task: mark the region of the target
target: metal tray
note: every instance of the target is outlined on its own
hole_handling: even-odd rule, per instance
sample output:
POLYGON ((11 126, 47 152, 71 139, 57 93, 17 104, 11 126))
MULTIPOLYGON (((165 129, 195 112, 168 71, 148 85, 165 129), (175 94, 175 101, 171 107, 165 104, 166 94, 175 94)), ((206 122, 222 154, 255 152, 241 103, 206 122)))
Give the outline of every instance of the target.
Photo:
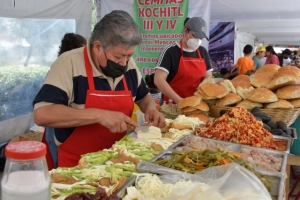
POLYGON ((192 137, 200 138, 201 139, 210 141, 215 143, 216 144, 222 144, 227 146, 231 148, 231 151, 238 152, 241 150, 242 146, 241 144, 233 143, 225 141, 217 140, 212 139, 199 136, 195 135, 189 135, 189 137, 185 137, 175 143, 168 148, 170 150, 174 150, 178 147, 185 146, 183 145, 183 141, 184 141, 189 138, 192 137))
MULTIPOLYGON (((286 169, 287 160, 288 154, 284 152, 276 150, 266 149, 268 148, 262 148, 245 145, 228 142, 216 140, 211 139, 198 136, 190 136, 185 138, 175 143, 168 149, 171 150, 176 150, 176 147, 180 147, 183 146, 183 141, 184 141, 190 137, 198 137, 202 139, 212 141, 219 144, 224 144, 230 146, 231 146, 232 151, 236 152, 240 152, 245 146, 245 148, 256 149, 260 151, 274 156, 283 158, 280 172, 276 172, 279 173, 284 174, 286 169)), ((163 156, 168 157, 165 152, 161 155, 158 155, 157 158, 160 159, 162 159, 159 157, 163 156)), ((173 155, 172 154, 172 151, 169 151, 169 156, 173 155)), ((268 170, 261 169, 261 170, 267 171, 268 170)), ((158 159, 154 159, 152 162, 158 159)), ((256 169, 260 169, 261 168, 254 168, 256 169)))
POLYGON ((293 144, 293 141, 296 139, 298 139, 297 134, 297 132, 295 128, 293 128, 289 127, 289 128, 292 132, 292 138, 282 136, 274 135, 273 134, 273 138, 277 138, 290 140, 290 146, 294 145, 293 144))
POLYGON ((194 134, 189 134, 191 135, 187 135, 175 142, 170 146, 169 146, 168 150, 171 150, 175 148, 179 145, 183 143, 182 142, 189 138, 190 137, 194 136, 192 135, 194 134))
POLYGON ((264 171, 259 170, 255 170, 260 174, 263 175, 265 178, 271 182, 272 182, 272 187, 270 192, 269 192, 272 198, 272 200, 283 200, 284 196, 284 192, 285 176, 281 174, 277 173, 272 173, 264 171))
POLYGON ((251 146, 243 145, 242 146, 241 151, 242 149, 242 148, 255 149, 256 149, 261 152, 264 153, 275 156, 276 157, 280 157, 282 158, 281 169, 279 172, 275 172, 269 171, 268 170, 255 167, 253 168, 256 170, 269 172, 274 173, 278 173, 282 175, 284 175, 286 170, 286 166, 287 162, 288 154, 280 151, 273 150, 262 148, 255 147, 251 146))
POLYGON ((274 138, 274 140, 278 140, 276 141, 280 140, 284 141, 286 144, 286 149, 284 150, 274 150, 263 147, 258 147, 247 145, 236 143, 231 142, 227 141, 218 140, 209 138, 202 137, 200 136, 196 136, 199 137, 203 138, 217 142, 221 142, 226 143, 237 145, 246 146, 258 148, 263 149, 267 149, 269 150, 283 152, 288 153, 290 152, 291 144, 291 140, 290 140, 286 137, 278 138, 274 138))
POLYGON ((134 185, 135 183, 135 179, 136 181, 137 176, 131 176, 124 184, 115 194, 120 198, 124 198, 125 197, 127 193, 126 188, 134 185))
MULTIPOLYGON (((274 141, 284 141, 286 143, 285 147, 286 145, 286 149, 284 150, 279 150, 281 149, 275 150, 273 151, 276 151, 288 153, 290 153, 291 144, 291 140, 286 137, 281 137, 283 138, 274 138, 274 141)), ((258 147, 257 148, 267 149, 269 148, 258 147)))
MULTIPOLYGON (((282 174, 278 173, 273 173, 260 170, 256 170, 259 174, 263 175, 266 179, 272 182, 272 187, 270 192, 269 192, 272 198, 272 200, 283 200, 284 190, 284 184, 285 178, 282 174)), ((195 175, 190 174, 182 172, 178 170, 175 170, 171 169, 166 171, 164 170, 155 170, 160 168, 158 168, 154 169, 155 165, 156 164, 151 164, 154 165, 153 170, 146 170, 146 171, 155 173, 156 174, 173 174, 182 175, 187 179, 191 178, 195 180, 195 175), (177 171, 174 174, 173 171, 177 171)), ((127 193, 126 188, 132 186, 134 186, 136 178, 136 176, 132 176, 116 193, 117 197, 123 198, 125 197, 127 193)), ((163 153, 170 156, 171 155, 171 151, 167 151, 163 153)), ((143 169, 143 163, 147 163, 148 162, 143 162, 139 168, 143 169)), ((198 181, 202 181, 198 178, 197 179, 198 181)), ((147 168, 149 169, 149 165, 147 168)), ((166 167, 161 167, 164 168, 166 167)))
MULTIPOLYGON (((285 178, 284 174, 281 173, 283 172, 270 172, 258 169, 255 169, 259 174, 264 175, 266 179, 272 182, 272 187, 270 193, 272 197, 272 200, 283 200, 284 190, 284 184, 285 178)), ((155 158, 157 159, 156 160, 172 157, 172 151, 165 151, 155 158)), ((151 172, 155 172, 155 170, 154 170, 151 172)), ((248 146, 247 146, 245 147, 250 147, 248 146)), ((273 151, 271 150, 270 150, 268 151, 273 151)), ((180 171, 178 170, 177 170, 175 171, 180 171)), ((184 173, 183 171, 182 173, 184 173)))

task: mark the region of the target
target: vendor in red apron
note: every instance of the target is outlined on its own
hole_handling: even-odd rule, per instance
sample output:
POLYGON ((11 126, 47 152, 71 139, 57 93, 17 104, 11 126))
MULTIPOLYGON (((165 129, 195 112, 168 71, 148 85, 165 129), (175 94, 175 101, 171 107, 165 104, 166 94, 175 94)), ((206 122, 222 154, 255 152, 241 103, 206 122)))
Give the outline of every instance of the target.
POLYGON ((212 69, 209 56, 206 49, 200 45, 204 38, 208 39, 205 33, 206 31, 206 23, 201 17, 194 17, 192 18, 187 18, 184 23, 183 36, 181 40, 167 46, 161 53, 156 66, 154 82, 158 89, 164 94, 164 100, 168 103, 170 99, 174 103, 178 103, 182 99, 193 95, 199 85, 204 78, 212 76, 212 69))
MULTIPOLYGON (((128 124, 135 126, 140 126, 131 117, 135 101, 145 114, 145 119, 146 123, 151 122, 153 126, 164 127, 165 123, 163 115, 156 110, 156 105, 150 94, 144 81, 134 61, 131 57, 134 53, 135 47, 141 43, 142 39, 139 28, 130 15, 124 11, 113 11, 106 15, 96 24, 86 47, 81 48, 69 51, 63 54, 54 62, 49 71, 42 87, 33 101, 34 109, 34 119, 36 124, 42 126, 53 127, 55 132, 55 141, 58 146, 58 167, 72 167, 77 165, 81 155, 91 152, 95 152, 104 149, 109 148, 117 141, 124 137, 126 133, 128 124)), ((47 155, 47 163, 51 170, 51 156, 47 155)))

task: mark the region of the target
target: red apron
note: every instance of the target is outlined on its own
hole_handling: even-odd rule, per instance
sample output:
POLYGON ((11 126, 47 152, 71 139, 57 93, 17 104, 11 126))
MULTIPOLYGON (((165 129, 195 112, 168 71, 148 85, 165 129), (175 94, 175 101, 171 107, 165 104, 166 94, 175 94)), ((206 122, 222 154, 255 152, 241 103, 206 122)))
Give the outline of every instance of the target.
MULTIPOLYGON (((199 49, 197 49, 197 53, 199 57, 199 58, 184 57, 183 54, 182 42, 180 39, 180 42, 181 56, 177 73, 174 78, 173 78, 169 84, 171 87, 180 97, 185 98, 193 95, 199 85, 203 79, 206 73, 206 64, 199 51, 199 49)), ((164 101, 168 102, 169 98, 164 95, 164 101)))
MULTIPOLYGON (((78 126, 66 141, 58 147, 58 167, 72 167, 77 165, 80 158, 80 155, 92 152, 95 152, 103 149, 110 148, 115 142, 119 140, 126 135, 126 131, 122 133, 112 133, 105 127, 99 124, 90 124, 92 125, 78 126)), ((132 95, 130 89, 129 91, 127 85, 124 75, 122 79, 125 91, 117 91, 95 90, 93 73, 92 72, 92 67, 89 60, 87 52, 87 46, 84 49, 84 55, 85 65, 88 81, 89 89, 87 92, 86 97, 85 108, 95 108, 113 111, 123 112, 126 115, 130 117, 132 114, 134 106, 132 95)))

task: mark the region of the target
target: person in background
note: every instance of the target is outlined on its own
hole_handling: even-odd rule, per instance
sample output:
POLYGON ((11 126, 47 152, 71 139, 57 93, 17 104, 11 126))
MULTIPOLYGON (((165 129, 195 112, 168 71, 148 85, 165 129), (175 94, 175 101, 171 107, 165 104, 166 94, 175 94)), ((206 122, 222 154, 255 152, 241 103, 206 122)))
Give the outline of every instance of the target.
POLYGON ((299 48, 296 54, 296 56, 294 60, 294 63, 296 67, 300 68, 300 48, 299 48))
POLYGON ((265 51, 266 51, 265 47, 261 46, 259 46, 256 51, 254 56, 252 58, 254 62, 255 68, 255 70, 259 69, 260 67, 264 65, 264 64, 261 59, 262 58, 265 56, 265 51))
POLYGON ((145 77, 145 81, 147 85, 150 90, 150 93, 153 99, 157 102, 159 102, 160 105, 162 105, 163 101, 161 92, 159 90, 155 84, 154 81, 154 76, 155 74, 154 73, 150 75, 146 75, 145 77))
POLYGON ((230 71, 226 68, 222 68, 220 71, 220 72, 222 75, 224 79, 228 79, 231 80, 237 76, 239 74, 235 73, 238 69, 237 67, 233 67, 230 71))
POLYGON ((276 53, 273 48, 272 46, 267 46, 266 48, 266 52, 265 54, 267 58, 265 64, 273 64, 280 65, 279 60, 276 53))
POLYGON ((81 155, 109 148, 117 141, 123 138, 126 134, 128 125, 137 127, 140 125, 131 119, 135 101, 145 116, 146 125, 152 124, 152 126, 165 127, 165 120, 163 115, 157 111, 155 102, 152 98, 139 70, 136 65, 132 56, 135 51, 135 47, 141 43, 142 39, 141 33, 139 27, 133 19, 127 12, 119 10, 114 10, 103 17, 95 26, 90 38, 88 39, 87 46, 66 52, 59 56, 50 69, 42 87, 33 101, 34 109, 34 120, 38 126, 55 127, 55 141, 58 146, 58 167, 73 167, 77 165, 81 155))
POLYGON ((208 38, 205 33, 207 29, 205 21, 200 17, 195 17, 191 18, 187 18, 184 23, 183 36, 180 41, 177 41, 164 48, 160 55, 155 68, 155 72, 154 83, 163 94, 164 96, 164 101, 169 102, 170 99, 174 103, 178 103, 182 99, 193 95, 199 85, 204 78, 212 76, 212 67, 210 62, 210 58, 207 51, 204 47, 200 46, 204 38, 208 40, 208 38))
POLYGON ((285 49, 282 53, 282 55, 280 56, 278 56, 279 62, 281 67, 284 66, 290 65, 290 64, 292 60, 288 57, 291 55, 291 51, 289 49, 285 49))
POLYGON ((293 51, 293 55, 291 60, 294 61, 297 56, 298 52, 299 51, 293 51))
POLYGON ((66 33, 63 38, 62 38, 60 47, 59 48, 58 56, 59 56, 63 53, 77 48, 84 47, 86 44, 86 40, 82 35, 73 33, 66 33))
MULTIPOLYGON (((78 48, 83 47, 86 45, 86 39, 82 36, 80 34, 70 33, 66 33, 63 38, 62 38, 60 47, 59 48, 58 56, 59 56, 65 52, 78 48)), ((57 168, 58 161, 57 153, 58 155, 58 149, 54 139, 54 128, 49 127, 45 127, 45 138, 49 146, 49 149, 53 160, 54 168, 57 168)))
POLYGON ((223 76, 225 78, 234 77, 238 75, 243 75, 247 73, 249 71, 255 70, 254 62, 251 57, 250 58, 253 48, 251 45, 247 44, 243 49, 244 57, 239 58, 236 65, 234 67, 236 68, 232 68, 235 70, 230 70, 232 71, 228 73, 223 76))

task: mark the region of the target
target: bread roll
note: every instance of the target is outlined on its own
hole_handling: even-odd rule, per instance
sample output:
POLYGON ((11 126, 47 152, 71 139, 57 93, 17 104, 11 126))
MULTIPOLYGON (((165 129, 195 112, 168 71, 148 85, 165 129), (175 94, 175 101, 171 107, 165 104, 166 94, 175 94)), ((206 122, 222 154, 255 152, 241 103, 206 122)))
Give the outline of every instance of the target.
POLYGON ((254 89, 253 86, 252 86, 250 81, 234 81, 236 82, 232 82, 233 86, 237 89, 239 87, 245 89, 254 89))
POLYGON ((212 97, 221 98, 227 95, 228 93, 228 92, 225 88, 220 85, 213 83, 204 83, 204 84, 200 86, 200 87, 205 94, 210 97, 212 97))
POLYGON ((209 121, 208 115, 207 117, 205 114, 196 113, 194 114, 190 114, 189 117, 197 117, 200 121, 205 122, 209 121))
POLYGON ((300 85, 298 84, 294 85, 285 86, 280 88, 276 91, 276 93, 277 97, 281 99, 295 99, 300 98, 300 85))
POLYGON ((254 89, 249 92, 248 93, 246 97, 247 99, 252 101, 254 102, 263 103, 267 103, 276 102, 278 99, 276 95, 270 90, 265 88, 257 88, 255 89, 254 89))
POLYGON ((243 98, 241 99, 246 99, 248 92, 249 92, 254 89, 252 86, 248 88, 243 88, 239 86, 237 88, 237 94, 243 98))
POLYGON ((199 86, 205 83, 215 83, 215 79, 211 77, 207 77, 209 78, 206 78, 200 83, 198 87, 201 87, 199 86))
POLYGON ((78 163, 79 167, 82 168, 88 168, 90 165, 85 161, 85 157, 81 157, 78 163))
POLYGON ((281 74, 289 74, 293 76, 297 79, 299 76, 300 78, 300 69, 298 67, 292 66, 284 66, 280 68, 274 76, 275 77, 276 77, 281 74))
POLYGON ((192 108, 194 108, 205 112, 209 111, 209 107, 207 103, 201 100, 199 104, 196 106, 192 108))
POLYGON ((243 81, 250 82, 250 77, 247 75, 239 75, 237 76, 230 81, 233 83, 237 81, 243 81))
POLYGON ((216 103, 218 99, 204 100, 206 99, 202 100, 207 103, 209 105, 216 105, 216 103))
POLYGON ((263 105, 261 103, 253 102, 249 100, 245 99, 247 100, 244 100, 238 103, 237 106, 242 107, 243 107, 250 110, 255 107, 263 107, 263 105))
POLYGON ((186 124, 181 124, 173 123, 173 121, 170 125, 171 128, 182 130, 187 129, 191 129, 192 130, 193 129, 192 125, 186 124))
POLYGON ((199 96, 193 96, 185 98, 178 102, 178 108, 181 109, 185 107, 192 106, 190 107, 194 107, 196 106, 200 103, 201 99, 199 96))
POLYGON ((271 82, 268 84, 267 88, 271 90, 274 90, 280 87, 287 85, 295 84, 296 83, 296 79, 293 75, 287 74, 279 74, 278 76, 273 78, 271 82))
POLYGON ((300 108, 300 98, 296 99, 287 100, 295 107, 293 108, 300 108))
POLYGON ((234 93, 230 93, 228 94, 224 97, 218 100, 216 105, 219 106, 226 106, 235 104, 241 101, 242 100, 241 96, 238 95, 234 93))
POLYGON ((201 88, 200 86, 198 89, 194 94, 196 96, 198 96, 202 99, 207 100, 218 99, 215 97, 210 97, 205 94, 201 88))
POLYGON ((231 81, 227 79, 223 80, 217 83, 219 84, 225 88, 228 92, 236 93, 236 90, 231 81))
POLYGON ((268 84, 272 81, 272 78, 269 76, 265 74, 261 73, 255 73, 250 76, 250 83, 254 86, 258 88, 264 87, 265 88, 266 88, 268 84))
POLYGON ((294 106, 289 102, 285 100, 281 99, 280 99, 276 102, 265 104, 265 106, 263 107, 268 108, 294 108, 294 106))
POLYGON ((180 110, 181 115, 182 114, 186 114, 193 111, 198 110, 196 108, 188 106, 189 107, 185 107, 181 109, 180 110))
POLYGON ((64 176, 63 174, 57 173, 52 173, 51 176, 53 183, 69 184, 70 184, 70 185, 75 183, 79 181, 77 180, 71 176, 64 176))
POLYGON ((272 64, 269 64, 265 65, 260 68, 255 72, 258 73, 262 73, 267 75, 272 78, 273 78, 274 74, 277 72, 280 67, 279 65, 272 64))

